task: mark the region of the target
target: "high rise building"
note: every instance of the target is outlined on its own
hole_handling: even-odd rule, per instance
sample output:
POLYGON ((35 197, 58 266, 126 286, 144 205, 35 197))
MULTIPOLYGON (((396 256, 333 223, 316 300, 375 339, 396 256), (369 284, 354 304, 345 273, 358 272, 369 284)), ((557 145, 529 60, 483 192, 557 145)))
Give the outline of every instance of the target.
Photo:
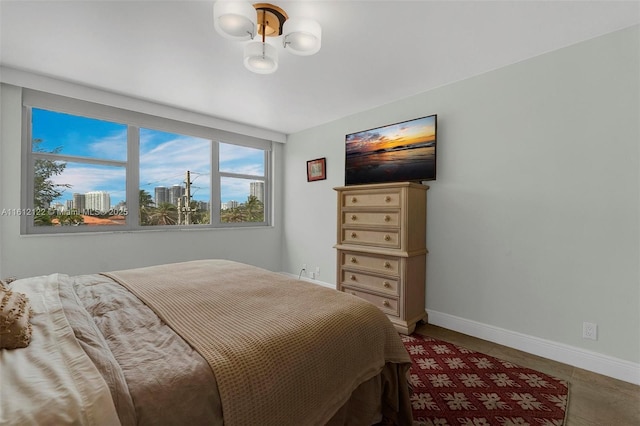
POLYGON ((160 205, 162 203, 166 203, 170 202, 169 199, 169 189, 166 187, 155 187, 154 194, 155 195, 154 200, 156 207, 160 205))
POLYGON ((169 203, 176 205, 178 204, 178 200, 185 194, 185 189, 182 185, 176 184, 171 187, 169 191, 169 203))
POLYGON ((74 193, 73 196, 73 206, 74 214, 82 214, 86 208, 85 201, 85 196, 84 194, 74 193))
POLYGON ((220 204, 222 204, 221 208, 224 210, 226 210, 236 208, 239 206, 239 202, 235 200, 230 200, 230 201, 222 203, 220 204))
POLYGON ((260 202, 264 203, 264 197, 265 183, 262 181, 256 181, 250 183, 250 195, 255 196, 260 202))
POLYGON ((111 208, 110 200, 110 196, 108 192, 102 191, 93 191, 85 193, 85 208, 93 212, 98 212, 103 213, 108 212, 111 208))

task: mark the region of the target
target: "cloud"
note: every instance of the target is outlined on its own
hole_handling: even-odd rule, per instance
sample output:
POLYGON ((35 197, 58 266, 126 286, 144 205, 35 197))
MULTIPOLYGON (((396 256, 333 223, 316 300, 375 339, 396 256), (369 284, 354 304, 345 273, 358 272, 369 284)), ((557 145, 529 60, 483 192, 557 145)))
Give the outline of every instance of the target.
MULTIPOLYGON (((188 169, 191 173, 193 199, 209 201, 211 192, 211 140, 145 129, 140 129, 139 187, 146 190, 153 196, 155 187, 160 186, 170 187, 177 184, 183 186, 188 169)), ((92 191, 105 191, 110 194, 112 205, 126 198, 126 175, 124 167, 99 165, 77 162, 68 162, 62 175, 51 177, 54 183, 71 185, 57 201, 71 199, 73 193, 84 193, 92 191)), ((252 176, 263 176, 265 172, 264 151, 257 149, 222 143, 220 145, 221 170, 230 173, 252 176)), ((87 146, 90 157, 126 161, 127 142, 126 131, 112 134, 99 139, 87 146)), ((251 179, 222 177, 221 185, 221 196, 226 200, 233 199, 243 203, 249 194, 251 179)))
POLYGON ((62 196, 57 201, 72 199, 73 193, 84 193, 92 191, 105 191, 109 193, 111 197, 111 203, 115 204, 121 200, 125 200, 126 196, 125 171, 125 167, 106 166, 68 162, 65 169, 62 174, 51 177, 51 181, 56 184, 66 184, 71 185, 71 188, 66 188, 62 196))
POLYGON ((220 170, 226 172, 240 174, 259 176, 264 176, 264 150, 222 143, 220 145, 220 170))
POLYGON ((234 178, 222 177, 221 180, 221 198, 223 202, 225 201, 234 200, 240 202, 245 202, 250 194, 250 183, 255 181, 254 180, 234 178))
POLYGON ((126 161, 127 157, 127 131, 125 128, 124 130, 101 138, 96 141, 89 144, 88 150, 92 157, 97 158, 104 158, 108 159, 126 161))
POLYGON ((140 172, 140 181, 142 186, 171 186, 175 184, 184 184, 187 169, 195 174, 207 175, 211 173, 211 142, 203 139, 176 135, 174 139, 159 143, 152 138, 147 139, 143 142, 141 137, 140 172))

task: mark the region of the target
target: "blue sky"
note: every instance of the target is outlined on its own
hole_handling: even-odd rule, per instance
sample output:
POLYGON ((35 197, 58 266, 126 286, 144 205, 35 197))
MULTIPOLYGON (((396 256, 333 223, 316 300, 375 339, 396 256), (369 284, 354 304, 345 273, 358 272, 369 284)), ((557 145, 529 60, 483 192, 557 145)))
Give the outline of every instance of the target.
MULTIPOLYGON (((158 186, 170 187, 176 184, 184 184, 187 169, 191 172, 193 200, 209 201, 211 172, 210 157, 211 142, 205 139, 148 129, 140 129, 140 180, 139 187, 154 195, 154 188, 158 186)), ((33 108, 32 113, 32 139, 41 139, 38 150, 49 152, 59 147, 59 154, 69 156, 123 161, 127 161, 127 125, 33 108)), ((125 176, 124 167, 99 165, 68 160, 64 173, 52 179, 57 183, 71 184, 73 188, 67 189, 59 201, 71 199, 74 192, 105 191, 110 193, 112 206, 125 199, 125 176)), ((264 154, 260 150, 222 143, 220 147, 220 171, 253 175, 264 175, 264 154)), ((223 203, 230 200, 245 201, 249 193, 249 179, 223 179, 221 195, 223 203)))

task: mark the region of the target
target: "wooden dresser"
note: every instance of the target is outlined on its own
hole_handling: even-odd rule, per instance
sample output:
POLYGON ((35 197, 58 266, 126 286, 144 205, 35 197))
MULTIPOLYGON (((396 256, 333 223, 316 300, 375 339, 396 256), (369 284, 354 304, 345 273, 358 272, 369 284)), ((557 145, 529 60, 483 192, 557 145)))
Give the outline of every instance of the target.
POLYGON ((400 333, 412 334, 418 321, 426 320, 425 301, 426 269, 426 193, 428 186, 415 183, 403 182, 352 186, 334 188, 338 195, 337 263, 337 289, 363 298, 378 306, 390 319, 400 333))

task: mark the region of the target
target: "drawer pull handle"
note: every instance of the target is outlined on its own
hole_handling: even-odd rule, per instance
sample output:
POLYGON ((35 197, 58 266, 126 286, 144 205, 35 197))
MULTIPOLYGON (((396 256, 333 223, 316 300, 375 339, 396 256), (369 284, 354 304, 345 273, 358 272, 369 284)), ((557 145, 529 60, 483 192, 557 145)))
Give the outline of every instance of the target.
POLYGON ((357 220, 357 216, 356 215, 352 215, 351 218, 352 221, 356 221, 357 220))
POLYGON ((356 203, 357 202, 357 198, 356 197, 352 197, 352 203, 356 203))
POLYGON ((386 288, 390 288, 391 286, 389 282, 388 281, 384 281, 383 284, 384 287, 386 288))
POLYGON ((351 238, 355 239, 357 236, 358 235, 354 232, 351 233, 351 238))
POLYGON ((357 258, 355 257, 351 257, 350 261, 352 262, 350 263, 357 263, 357 258))
POLYGON ((384 267, 388 269, 391 268, 391 263, 387 261, 384 262, 384 267))
POLYGON ((384 217, 384 221, 387 222, 388 222, 392 219, 391 218, 389 215, 385 215, 384 217))
POLYGON ((390 196, 386 196, 385 198, 385 202, 389 203, 390 201, 391 203, 391 198, 390 196))
POLYGON ((356 277, 355 275, 351 275, 350 278, 352 281, 356 281, 356 277))
POLYGON ((384 299, 383 304, 385 307, 389 307, 390 305, 389 301, 385 300, 384 299))
POLYGON ((391 240, 391 236, 387 234, 384 236, 384 240, 386 241, 390 241, 391 240))

